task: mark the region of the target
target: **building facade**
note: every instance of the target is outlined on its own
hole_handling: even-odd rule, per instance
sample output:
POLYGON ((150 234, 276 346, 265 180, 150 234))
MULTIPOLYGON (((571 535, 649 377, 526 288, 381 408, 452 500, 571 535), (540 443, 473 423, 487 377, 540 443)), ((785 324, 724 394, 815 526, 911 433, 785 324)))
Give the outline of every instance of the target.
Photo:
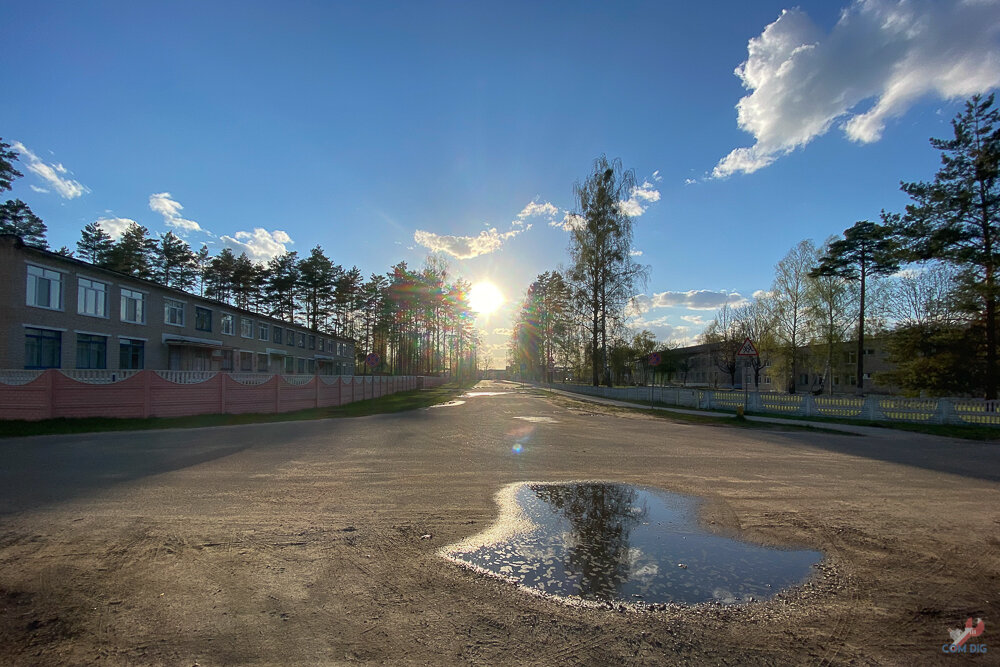
POLYGON ((17 236, 0 235, 0 369, 66 369, 218 371, 293 374, 354 375, 355 345, 353 341, 164 286, 24 244, 17 236))

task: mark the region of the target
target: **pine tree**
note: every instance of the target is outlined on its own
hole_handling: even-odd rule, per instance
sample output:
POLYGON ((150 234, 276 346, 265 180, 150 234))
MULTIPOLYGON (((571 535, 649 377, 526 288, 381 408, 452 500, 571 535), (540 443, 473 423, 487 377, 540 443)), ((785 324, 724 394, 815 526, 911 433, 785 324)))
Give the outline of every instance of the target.
POLYGON ((234 253, 230 248, 224 248, 220 253, 209 261, 204 274, 206 296, 227 303, 231 302, 233 283, 233 276, 236 260, 234 253))
POLYGON ((941 151, 941 166, 933 182, 902 183, 902 188, 915 202, 906 208, 899 228, 912 260, 939 259, 954 265, 962 271, 966 290, 976 298, 984 321, 986 352, 985 395, 988 400, 997 398, 998 387, 997 350, 998 254, 1000 247, 1000 112, 994 105, 994 96, 983 97, 976 95, 968 101, 964 111, 952 121, 954 139, 931 139, 932 146, 941 151))
POLYGON ((96 222, 86 224, 81 233, 81 239, 77 243, 77 250, 81 259, 95 265, 102 265, 106 262, 108 254, 114 246, 113 238, 96 222))
POLYGON ((299 290, 300 298, 306 318, 306 326, 314 330, 318 329, 318 324, 326 319, 332 311, 336 272, 332 263, 326 256, 321 247, 317 245, 312 250, 309 257, 299 262, 298 266, 299 274, 299 290))
POLYGON ((14 234, 20 237, 25 244, 41 248, 47 248, 48 244, 45 237, 47 229, 43 221, 31 211, 27 204, 19 199, 7 200, 4 204, 0 204, 0 233, 7 234, 14 234))
POLYGON ((12 163, 18 159, 18 153, 10 149, 10 145, 4 142, 0 138, 0 192, 11 190, 12 181, 24 175, 16 170, 12 163))
POLYGON ((293 323, 295 314, 295 297, 299 276, 297 251, 290 251, 271 259, 263 273, 263 280, 264 302, 270 315, 279 319, 293 323))
POLYGON ((155 245, 155 251, 153 255, 153 267, 155 279, 165 286, 183 290, 190 290, 194 284, 197 276, 196 257, 187 242, 168 231, 167 233, 161 234, 159 243, 155 245))
POLYGON ((809 275, 813 277, 836 276, 859 283, 859 303, 857 357, 857 391, 859 395, 864 393, 864 344, 866 293, 866 284, 869 277, 891 274, 899 269, 900 254, 898 244, 890 237, 890 227, 865 220, 857 223, 844 231, 844 238, 830 242, 818 265, 809 275))
POLYGON ((105 267, 110 269, 144 279, 151 279, 153 275, 153 265, 152 261, 157 243, 149 237, 149 229, 136 223, 132 222, 107 254, 105 267))

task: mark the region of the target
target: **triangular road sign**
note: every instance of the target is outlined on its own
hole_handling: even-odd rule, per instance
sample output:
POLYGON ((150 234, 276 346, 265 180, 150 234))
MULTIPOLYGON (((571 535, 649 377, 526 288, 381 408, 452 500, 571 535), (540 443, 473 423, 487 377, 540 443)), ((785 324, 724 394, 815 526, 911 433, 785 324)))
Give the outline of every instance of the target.
POLYGON ((758 356, 758 353, 753 343, 748 336, 743 343, 740 349, 737 354, 737 356, 758 356))

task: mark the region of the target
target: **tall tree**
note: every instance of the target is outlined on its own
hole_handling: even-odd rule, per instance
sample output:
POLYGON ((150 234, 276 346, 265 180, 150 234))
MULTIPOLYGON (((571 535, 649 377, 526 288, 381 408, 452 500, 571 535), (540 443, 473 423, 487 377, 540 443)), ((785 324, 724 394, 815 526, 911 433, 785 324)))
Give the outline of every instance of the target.
POLYGON ((17 160, 19 155, 16 151, 10 150, 10 145, 6 143, 0 137, 0 192, 9 191, 12 185, 12 181, 24 175, 13 167, 13 162, 17 160))
POLYGON ((807 313, 809 285, 809 272, 816 262, 816 249, 811 240, 804 240, 791 249, 775 267, 775 275, 771 290, 772 303, 776 326, 775 335, 782 348, 783 363, 786 373, 786 382, 789 392, 794 393, 796 386, 800 349, 808 343, 807 313))
POLYGON ((206 296, 221 301, 230 303, 233 291, 233 275, 237 258, 230 248, 225 248, 209 261, 204 274, 206 296))
POLYGON ((333 264, 323 251, 321 247, 317 245, 312 250, 308 257, 298 263, 300 297, 306 317, 306 325, 313 330, 318 329, 319 323, 325 320, 332 311, 333 298, 336 273, 333 264))
POLYGON ((931 145, 941 152, 941 166, 933 182, 902 183, 902 189, 913 199, 901 221, 900 230, 913 259, 938 259, 954 264, 963 271, 965 287, 976 297, 985 322, 986 355, 985 394, 987 399, 996 399, 998 387, 997 350, 997 256, 1000 233, 1000 110, 994 107, 994 94, 987 97, 976 95, 967 102, 964 110, 952 122, 954 138, 950 139, 931 139, 931 145))
POLYGON ((299 279, 298 258, 297 252, 290 251, 270 259, 266 269, 264 285, 265 301, 269 314, 287 322, 293 322, 295 315, 295 295, 299 279))
POLYGON ((191 249, 187 242, 169 231, 161 236, 158 244, 156 242, 152 259, 154 279, 161 284, 170 287, 183 290, 190 290, 196 281, 197 271, 196 255, 191 249))
MULTIPOLYGON (((831 376, 834 368, 834 358, 839 344, 845 340, 854 323, 853 311, 856 303, 855 293, 845 279, 837 275, 825 275, 810 278, 807 294, 807 312, 811 337, 826 348, 824 368, 824 383, 831 395, 835 389, 831 376)), ((828 252, 828 247, 837 237, 831 237, 823 247, 821 254, 828 252)))
POLYGON ((98 222, 93 222, 86 225, 81 233, 81 238, 77 243, 77 251, 82 259, 92 264, 100 266, 106 263, 108 254, 114 246, 114 242, 110 234, 101 227, 98 222))
POLYGON ((737 319, 735 309, 725 303, 703 333, 703 341, 712 345, 710 354, 712 361, 717 368, 728 375, 730 379, 730 387, 735 389, 735 380, 739 362, 738 354, 745 337, 741 329, 740 323, 737 319))
POLYGON ((898 244, 890 237, 890 227, 865 220, 858 222, 844 231, 844 238, 830 243, 815 269, 809 274, 813 277, 828 276, 837 276, 859 283, 857 360, 857 391, 859 395, 864 394, 864 345, 866 284, 869 276, 888 275, 898 270, 900 258, 898 244))
POLYGON ((107 255, 106 264, 107 268, 144 279, 149 279, 153 277, 153 269, 152 258, 155 252, 156 242, 149 237, 149 229, 132 221, 107 255))
POLYGON ((593 385, 598 386, 602 375, 609 385, 612 379, 607 371, 609 329, 613 328, 614 320, 623 318, 627 302, 635 295, 635 283, 645 278, 643 268, 632 261, 632 221, 622 205, 630 197, 635 186, 634 172, 623 169, 619 159, 610 161, 603 155, 595 160, 592 173, 585 181, 574 186, 579 206, 578 223, 572 228, 569 248, 572 264, 568 274, 579 309, 585 314, 590 340, 593 385))
POLYGON ((737 337, 742 347, 742 341, 748 338, 753 342, 758 353, 756 357, 743 357, 744 361, 754 373, 754 389, 759 389, 761 370, 770 364, 772 355, 776 345, 774 334, 774 310, 766 297, 758 297, 735 309, 734 316, 738 330, 742 338, 737 337))
POLYGON ((0 233, 7 234, 14 234, 20 237, 25 244, 41 248, 47 248, 48 244, 45 237, 47 229, 43 221, 31 211, 30 207, 19 199, 7 201, 0 205, 0 233))
POLYGON ((261 269, 243 252, 235 260, 232 267, 231 282, 232 295, 237 307, 249 310, 255 310, 259 300, 258 296, 261 290, 261 269))

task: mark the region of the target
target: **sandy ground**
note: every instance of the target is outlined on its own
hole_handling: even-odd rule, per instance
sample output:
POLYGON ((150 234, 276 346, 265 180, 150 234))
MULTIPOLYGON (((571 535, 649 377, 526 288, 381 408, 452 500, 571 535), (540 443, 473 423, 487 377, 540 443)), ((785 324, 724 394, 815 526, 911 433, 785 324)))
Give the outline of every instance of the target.
POLYGON ((517 391, 515 385, 485 383, 481 389, 510 393, 465 398, 460 405, 366 418, 175 431, 47 437, 0 441, 0 664, 174 665, 383 663, 572 664, 953 664, 956 660, 998 664, 1000 609, 1000 445, 893 433, 878 437, 708 427, 608 414, 593 405, 517 391), (526 594, 515 586, 462 569, 437 556, 439 548, 488 528, 497 514, 493 495, 509 482, 607 478, 704 497, 703 522, 714 531, 763 543, 813 548, 827 554, 821 570, 802 589, 735 609, 706 606, 656 611, 576 608, 526 594), (969 616, 985 619, 986 656, 948 656, 940 649, 969 616), (555 423, 519 421, 518 416, 549 416, 555 423))

